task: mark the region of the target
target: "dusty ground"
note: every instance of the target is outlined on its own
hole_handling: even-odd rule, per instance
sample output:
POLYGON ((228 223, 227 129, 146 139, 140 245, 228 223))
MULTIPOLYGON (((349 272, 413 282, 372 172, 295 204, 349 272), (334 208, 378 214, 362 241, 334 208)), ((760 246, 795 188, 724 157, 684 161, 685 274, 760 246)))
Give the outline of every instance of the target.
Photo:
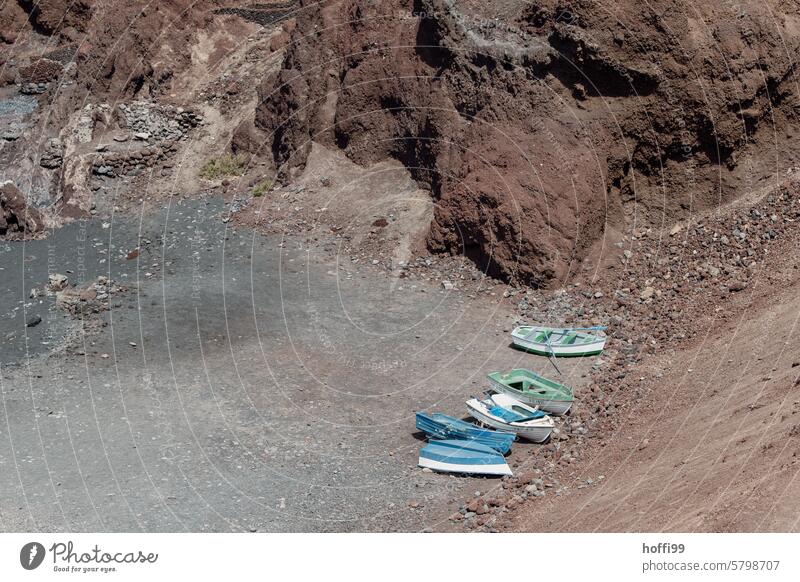
MULTIPOLYGON (((579 420, 589 433, 569 430, 546 446, 518 444, 509 458, 518 480, 544 479, 547 494, 505 507, 500 499, 515 483, 428 474, 415 467, 420 441, 413 428, 413 411, 425 408, 460 414, 465 398, 482 390, 486 371, 523 365, 554 374, 547 361, 509 349, 506 334, 518 315, 520 290, 469 277, 449 293, 442 288, 438 268, 454 269, 447 261, 400 277, 390 263, 355 262, 302 230, 262 235, 226 221, 235 202, 214 198, 173 203, 162 211, 74 222, 42 240, 5 242, 2 263, 6 297, 18 297, 4 317, 2 467, 2 529, 194 531, 248 530, 289 531, 462 529, 452 516, 468 499, 487 500, 494 511, 468 520, 472 527, 493 516, 489 529, 534 531, 797 530, 798 411, 797 292, 799 265, 791 215, 743 291, 716 300, 686 292, 666 305, 696 313, 696 333, 654 352, 636 345, 623 325, 603 358, 562 362, 567 382, 576 386, 579 400, 570 424, 579 420), (103 275, 125 284, 129 291, 112 297, 105 327, 82 326, 53 305, 53 297, 30 297, 30 289, 43 287, 56 264, 77 284, 103 275), (32 314, 43 318, 39 326, 23 327, 32 314)), ((603 298, 526 292, 530 319, 603 313, 603 298)), ((758 240, 756 225, 747 231, 758 240)))
MULTIPOLYGON (((113 220, 105 230, 101 220, 73 223, 46 240, 8 243, 2 259, 8 295, 25 299, 30 288, 42 285, 53 265, 69 270, 74 284, 103 275, 125 282, 130 291, 114 298, 100 332, 81 334, 57 354, 47 355, 64 329, 75 325, 52 305, 52 298, 26 301, 25 313, 44 317, 35 328, 24 328, 19 309, 2 320, 16 339, 3 345, 2 398, 4 405, 0 435, 0 521, 3 530, 148 531, 244 531, 419 530, 442 523, 451 504, 488 486, 488 481, 424 473, 415 467, 420 442, 414 430, 413 412, 426 407, 461 415, 465 398, 483 390, 485 372, 531 362, 531 357, 508 348, 506 335, 514 315, 502 304, 502 286, 469 300, 461 291, 445 292, 437 282, 415 282, 413 289, 378 271, 347 276, 331 254, 301 245, 297 238, 263 237, 221 222, 225 209, 220 199, 174 204, 158 214, 113 220), (128 261, 128 250, 140 247, 139 257, 128 261)), ((522 467, 540 447, 521 445, 515 452, 515 463, 522 467)), ((570 380, 579 385, 584 364, 567 365, 570 380)))

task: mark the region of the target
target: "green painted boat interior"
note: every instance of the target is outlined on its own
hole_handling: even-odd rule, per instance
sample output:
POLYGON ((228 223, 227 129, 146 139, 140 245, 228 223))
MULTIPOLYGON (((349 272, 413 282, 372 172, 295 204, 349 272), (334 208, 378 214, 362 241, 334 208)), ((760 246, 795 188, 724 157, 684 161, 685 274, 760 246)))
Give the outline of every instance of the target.
MULTIPOLYGON (((546 343, 550 340, 551 345, 569 345, 591 343, 595 342, 599 340, 598 336, 586 333, 581 333, 574 331, 560 330, 539 331, 533 338, 525 337, 530 341, 537 343, 546 343)), ((530 328, 532 333, 534 329, 530 328)))
POLYGON ((571 401, 574 399, 572 389, 555 381, 545 378, 529 370, 523 369, 515 369, 505 374, 498 372, 493 372, 488 375, 489 378, 519 392, 539 398, 550 400, 567 401, 571 401))

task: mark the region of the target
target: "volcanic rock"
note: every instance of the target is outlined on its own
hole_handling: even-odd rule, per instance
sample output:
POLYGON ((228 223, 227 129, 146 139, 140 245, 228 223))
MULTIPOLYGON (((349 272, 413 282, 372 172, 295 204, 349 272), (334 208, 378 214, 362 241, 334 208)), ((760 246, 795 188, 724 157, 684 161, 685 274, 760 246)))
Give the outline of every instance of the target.
POLYGON ((23 193, 11 182, 0 183, 0 236, 8 236, 14 238, 24 238, 43 231, 45 226, 43 217, 39 210, 28 206, 23 193))

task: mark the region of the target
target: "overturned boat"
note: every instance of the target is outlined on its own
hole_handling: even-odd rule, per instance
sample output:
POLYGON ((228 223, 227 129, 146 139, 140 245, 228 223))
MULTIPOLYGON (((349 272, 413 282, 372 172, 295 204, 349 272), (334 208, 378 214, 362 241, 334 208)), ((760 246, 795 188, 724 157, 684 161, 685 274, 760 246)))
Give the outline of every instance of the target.
POLYGON ((488 374, 491 388, 500 393, 509 395, 523 403, 537 407, 547 412, 558 415, 567 414, 574 401, 574 397, 572 389, 553 380, 548 379, 530 370, 524 369, 514 369, 507 373, 495 372, 488 374))
POLYGON ((546 441, 549 437, 554 427, 554 422, 552 418, 539 409, 529 406, 505 394, 494 394, 483 399, 474 398, 467 401, 466 404, 470 415, 481 423, 503 431, 513 432, 519 436, 538 443, 546 441))
POLYGON ((490 475, 512 475, 512 472, 501 453, 490 447, 474 441, 451 439, 446 440, 432 440, 420 450, 418 464, 421 467, 441 472, 445 472, 490 475))
POLYGON ((603 351, 607 338, 602 326, 583 328, 552 328, 536 326, 521 326, 516 328, 511 332, 513 344, 517 347, 539 355, 559 357, 574 357, 594 355, 599 354, 603 351))
POLYGON ((416 428, 426 434, 431 439, 461 439, 473 441, 488 446, 501 453, 505 454, 509 452, 515 437, 514 433, 502 432, 481 428, 469 422, 440 413, 432 413, 416 412, 416 428))

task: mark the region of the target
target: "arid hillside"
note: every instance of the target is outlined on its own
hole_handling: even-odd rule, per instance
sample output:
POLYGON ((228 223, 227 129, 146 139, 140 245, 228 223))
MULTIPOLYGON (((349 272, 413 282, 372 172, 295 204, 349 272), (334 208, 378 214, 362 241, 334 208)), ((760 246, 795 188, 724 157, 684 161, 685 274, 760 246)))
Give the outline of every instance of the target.
MULTIPOLYGON (((52 423, 24 476, 0 484, 0 512, 10 512, 15 529, 94 529, 302 531, 462 529, 479 530, 796 530, 799 420, 797 303, 800 212, 800 4, 791 0, 650 1, 536 0, 324 0, 234 1, 0 0, 0 231, 5 315, 0 319, 9 408, 8 434, 23 442, 44 415, 52 423), (561 379, 575 389, 576 403, 545 445, 517 444, 507 460, 516 475, 502 480, 459 478, 419 470, 413 411, 431 408, 462 415, 466 398, 483 390, 487 372, 520 366, 558 375, 549 360, 510 349, 508 333, 518 323, 607 327, 609 342, 602 357, 565 362, 561 379), (75 409, 86 458, 102 477, 78 490, 82 469, 60 422, 67 403, 75 409), (47 461, 71 478, 72 505, 53 517, 51 501, 60 499, 47 461), (85 404, 100 386, 114 389, 99 420, 85 404), (132 506, 121 512, 93 503, 110 492, 132 506), (116 447, 107 461, 97 444, 110 434, 116 447), (18 499, 33 489, 34 509, 22 510, 18 499), (118 466, 130 471, 131 481, 116 482, 118 466), (198 482, 198 499, 184 494, 198 482)), ((9 436, 0 464, 19 454, 9 436)))
POLYGON ((352 1, 302 3, 282 69, 261 86, 256 122, 271 134, 273 155, 283 174, 291 179, 294 168, 302 167, 313 139, 339 147, 361 164, 392 156, 407 165, 431 190, 437 208, 427 243, 431 250, 464 253, 502 277, 537 284, 568 278, 593 244, 609 230, 642 225, 662 226, 740 196, 756 183, 792 166, 797 156, 790 143, 797 134, 798 92, 794 72, 798 43, 798 6, 784 2, 715 3, 703 5, 673 1, 596 3, 592 1, 492 2, 437 0, 366 2, 352 1))
MULTIPOLYGON (((203 164, 230 153, 235 131, 251 126, 256 97, 254 87, 280 63, 281 51, 288 37, 281 24, 288 26, 293 4, 268 4, 246 9, 236 2, 178 0, 158 3, 44 0, 39 2, 3 2, 0 11, 4 23, 0 48, 0 119, 4 128, 0 141, 0 180, 13 182, 25 195, 29 205, 46 210, 51 224, 89 215, 93 209, 125 205, 127 199, 157 201, 166 193, 192 194, 206 186, 220 188, 220 179, 202 183, 197 179, 203 164)), ((269 173, 256 159, 244 158, 237 163, 238 177, 247 169, 251 180, 269 173)))
POLYGON ((697 322, 697 340, 681 348, 661 351, 636 368, 612 400, 619 411, 613 438, 593 439, 575 462, 561 467, 564 475, 570 474, 573 491, 563 499, 547 498, 525 508, 510 520, 507 527, 525 531, 534 527, 549 531, 704 531, 708 532, 799 531, 798 498, 800 491, 800 350, 796 349, 800 326, 798 244, 787 245, 791 259, 786 272, 766 271, 730 305, 697 322))
MULTIPOLYGON (((795 72, 800 16, 797 5, 786 1, 696 4, 677 1, 597 3, 589 0, 485 3, 453 0, 284 2, 253 4, 173 1, 144 6, 88 0, 77 2, 6 2, 2 79, 47 102, 46 130, 6 151, 44 154, 43 167, 60 168, 58 157, 73 151, 64 135, 57 144, 53 129, 81 125, 72 112, 79 108, 106 129, 115 125, 115 103, 140 99, 197 109, 202 102, 214 102, 222 144, 271 164, 281 180, 289 184, 304 166, 313 141, 341 151, 363 166, 394 157, 430 192, 436 207, 426 242, 431 251, 464 254, 497 277, 537 285, 568 280, 601 240, 605 249, 625 229, 666 225, 747 194, 796 164, 799 102, 795 72), (278 28, 265 53, 250 51, 237 60, 229 58, 246 44, 245 34, 278 28), (248 109, 219 106, 233 96, 248 104, 248 109)), ((60 178, 34 177, 29 189, 42 205, 48 189, 68 215, 87 208, 85 186, 76 174, 86 173, 86 165, 67 162, 60 178)))

